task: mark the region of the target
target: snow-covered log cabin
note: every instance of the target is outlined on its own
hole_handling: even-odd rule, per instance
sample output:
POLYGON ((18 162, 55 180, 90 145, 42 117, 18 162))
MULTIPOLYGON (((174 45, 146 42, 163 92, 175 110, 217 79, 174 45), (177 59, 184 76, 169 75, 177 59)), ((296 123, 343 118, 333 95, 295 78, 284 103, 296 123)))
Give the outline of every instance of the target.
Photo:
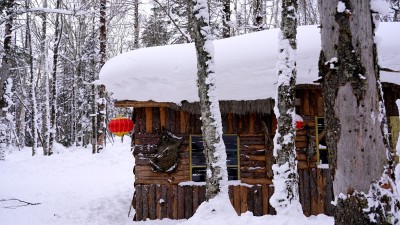
MULTIPOLYGON (((179 219, 191 217, 205 198, 205 161, 202 151, 201 125, 196 83, 196 59, 194 46, 190 44, 182 44, 135 50, 115 57, 105 64, 100 73, 100 82, 106 85, 107 90, 112 93, 118 107, 134 107, 132 118, 136 124, 132 135, 134 159, 135 192, 132 204, 136 211, 135 220, 170 218, 179 219)), ((271 167, 274 162, 272 139, 275 131, 276 121, 273 112, 277 76, 275 70, 278 36, 278 30, 268 30, 227 39, 214 41, 217 82, 217 91, 222 115, 224 138, 228 158, 229 191, 231 202, 238 214, 250 211, 257 216, 274 213, 274 209, 269 205, 269 199, 273 192, 271 167)), ((327 151, 324 145, 323 107, 321 89, 314 81, 318 80, 318 59, 320 48, 320 40, 319 29, 315 26, 299 27, 298 36, 296 106, 296 113, 304 119, 304 125, 296 131, 297 160, 300 179, 300 197, 305 215, 332 214, 332 193, 330 189, 331 182, 327 168, 327 151)), ((380 67, 400 70, 400 47, 396 42, 400 32, 400 23, 381 23, 377 33, 382 39, 378 44, 380 67)), ((392 134, 398 134, 400 130, 395 100, 400 98, 400 78, 398 73, 381 72, 387 113, 390 122, 392 134)))

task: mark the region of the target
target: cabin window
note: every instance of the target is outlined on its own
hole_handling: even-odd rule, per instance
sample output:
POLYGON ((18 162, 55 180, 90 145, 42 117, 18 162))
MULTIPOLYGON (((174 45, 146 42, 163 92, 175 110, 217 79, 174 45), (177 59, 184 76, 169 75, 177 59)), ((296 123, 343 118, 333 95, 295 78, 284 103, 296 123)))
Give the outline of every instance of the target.
MULTIPOLYGON (((191 180, 197 182, 204 182, 206 177, 206 164, 205 157, 203 151, 204 150, 202 136, 200 135, 190 135, 190 160, 191 180)), ((236 180, 240 179, 239 166, 240 161, 239 154, 239 139, 237 135, 223 135, 223 139, 226 147, 227 159, 228 180, 236 180)))
POLYGON ((318 164, 328 164, 328 151, 326 145, 326 139, 325 137, 326 133, 324 121, 324 117, 315 117, 315 130, 316 136, 315 134, 316 140, 317 157, 319 160, 318 164))

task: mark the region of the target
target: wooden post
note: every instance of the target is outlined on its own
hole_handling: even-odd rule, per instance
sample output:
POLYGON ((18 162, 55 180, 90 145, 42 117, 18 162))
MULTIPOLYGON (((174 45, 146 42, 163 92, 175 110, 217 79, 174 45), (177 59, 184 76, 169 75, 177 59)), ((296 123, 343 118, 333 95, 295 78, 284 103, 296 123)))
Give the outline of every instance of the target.
POLYGON ((154 108, 150 107, 146 107, 148 108, 145 108, 145 116, 146 120, 145 121, 146 133, 152 133, 152 109, 154 108))

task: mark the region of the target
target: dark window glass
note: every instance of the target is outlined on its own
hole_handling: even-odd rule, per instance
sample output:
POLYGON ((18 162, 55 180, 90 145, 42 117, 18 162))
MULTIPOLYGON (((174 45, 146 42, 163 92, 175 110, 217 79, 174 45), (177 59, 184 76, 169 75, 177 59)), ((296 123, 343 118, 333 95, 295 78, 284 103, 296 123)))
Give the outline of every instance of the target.
MULTIPOLYGON (((192 163, 192 181, 200 182, 205 181, 206 173, 206 166, 205 157, 203 152, 204 150, 202 136, 191 136, 192 143, 191 144, 191 149, 192 153, 191 157, 192 163)), ((224 135, 223 138, 226 148, 227 157, 228 175, 229 180, 238 180, 238 137, 235 135, 224 135)))

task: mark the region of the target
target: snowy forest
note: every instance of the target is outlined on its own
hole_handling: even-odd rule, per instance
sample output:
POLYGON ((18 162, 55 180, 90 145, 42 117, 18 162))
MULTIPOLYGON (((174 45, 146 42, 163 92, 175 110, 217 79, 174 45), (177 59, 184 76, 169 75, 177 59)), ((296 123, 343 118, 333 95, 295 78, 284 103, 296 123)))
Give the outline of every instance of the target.
POLYGON ((397 142, 399 127, 395 124, 399 117, 400 100, 384 98, 397 96, 400 68, 399 44, 400 0, 339 1, 297 0, 39 0, 0 0, 0 224, 172 224, 271 224, 306 225, 400 224, 400 169, 399 164, 400 146, 397 142), (134 130, 121 138, 114 135, 107 125, 120 116, 132 119, 135 124, 134 130), (298 103, 311 85, 319 85, 315 99, 316 114, 300 113, 298 103), (321 203, 307 207, 305 177, 312 183, 312 171, 317 171, 322 197, 309 197, 321 203), (263 41, 257 34, 265 32, 265 44, 250 43, 256 47, 240 57, 229 53, 229 49, 241 49, 241 44, 252 40, 263 41), (196 135, 202 136, 204 163, 200 166, 193 163, 196 135), (169 168, 161 169, 155 159, 178 153, 169 168), (252 53, 269 68, 256 71, 258 64, 241 60, 252 53), (227 164, 233 155, 227 151, 235 141, 237 146, 236 165, 227 164), (247 153, 246 137, 263 153, 247 153), (272 99, 259 105, 265 109, 252 109, 253 105, 242 102, 272 99), (310 133, 308 125, 299 127, 298 122, 306 124, 309 116, 317 133, 310 133), (329 149, 325 163, 320 163, 320 149, 329 149), (196 184, 194 176, 204 172, 204 185, 196 184), (230 58, 236 61, 237 67, 220 66, 230 58), (392 50, 385 59, 380 40, 392 50), (229 87, 255 87, 243 93, 238 90, 230 91, 229 87), (219 101, 238 101, 229 108, 219 101), (303 134, 306 146, 299 148, 298 141, 303 134), (237 134, 237 139, 225 139, 225 134, 237 134), (193 74, 193 79, 179 76, 187 72, 193 74), (158 56, 169 53, 172 58, 164 59, 158 56), (176 202, 167 196, 175 191, 176 202), (273 52, 271 58, 263 58, 265 53, 273 52), (161 70, 166 79, 155 76, 161 70), (316 33, 319 43, 311 43, 316 33), (182 52, 180 62, 172 62, 182 52), (313 65, 305 69, 303 60, 313 65), (189 44, 192 52, 186 55, 186 48, 189 44), (265 163, 257 165, 248 158, 265 163), (247 131, 237 131, 245 127, 250 124, 247 131), (221 78, 228 88, 218 83, 221 78), (192 92, 179 92, 187 87, 192 92), (273 73, 268 77, 257 73, 273 73), (387 92, 389 82, 393 93, 387 92), (235 198, 236 189, 242 197, 235 198), (254 51, 258 47, 263 54, 254 51), (298 114, 307 115, 304 120, 298 114), (321 126, 318 119, 324 117, 321 126), (308 164, 301 170, 304 161, 308 164))

